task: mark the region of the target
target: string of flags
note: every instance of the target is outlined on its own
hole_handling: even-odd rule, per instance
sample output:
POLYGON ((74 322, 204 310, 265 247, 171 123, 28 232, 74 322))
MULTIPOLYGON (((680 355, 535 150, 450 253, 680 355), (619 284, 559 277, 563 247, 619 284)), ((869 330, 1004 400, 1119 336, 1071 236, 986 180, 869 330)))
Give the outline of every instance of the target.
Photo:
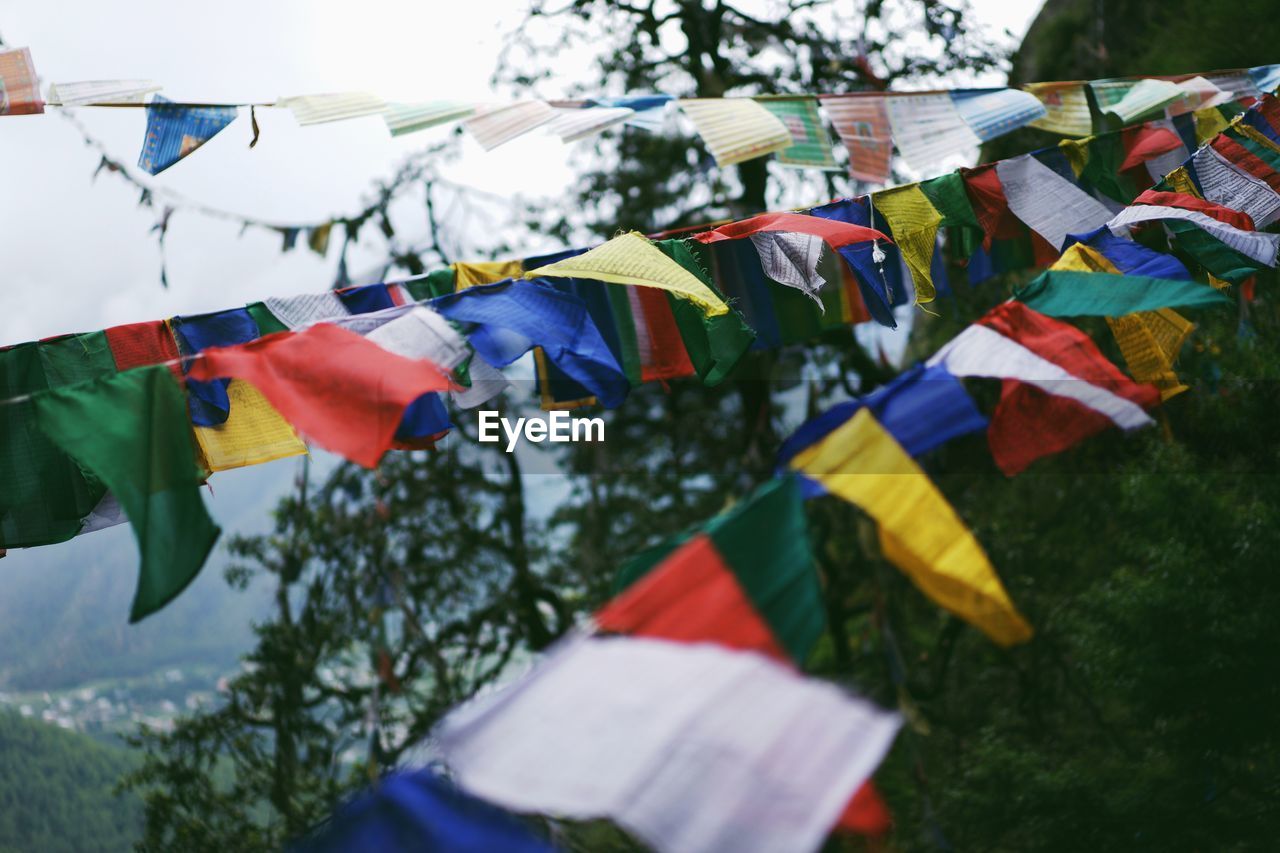
POLYGON ((151 80, 101 80, 52 83, 44 99, 28 47, 0 52, 0 115, 41 114, 45 107, 135 107, 147 110, 147 126, 138 166, 154 176, 188 156, 231 123, 242 108, 250 109, 256 144, 258 132, 254 109, 275 107, 288 109, 302 126, 381 115, 391 135, 398 136, 446 124, 459 124, 488 151, 538 129, 546 129, 566 143, 586 139, 620 124, 660 133, 668 106, 673 103, 691 123, 717 164, 722 167, 773 154, 784 167, 840 169, 832 153, 828 125, 835 129, 848 154, 850 176, 875 185, 887 182, 894 149, 915 171, 935 171, 952 156, 1021 127, 1030 126, 1074 138, 1158 118, 1168 118, 1243 98, 1255 98, 1280 86, 1280 65, 1159 77, 1035 83, 1021 88, 960 89, 920 92, 875 92, 678 99, 661 93, 572 101, 522 100, 499 104, 452 100, 398 103, 364 92, 309 94, 253 103, 175 103, 158 94, 163 88, 151 80))
MULTIPOLYGON (((214 472, 307 452, 304 437, 369 467, 391 448, 428 447, 452 428, 449 407, 476 407, 506 389, 501 369, 534 350, 543 405, 622 404, 630 388, 651 381, 695 375, 708 385, 723 381, 747 350, 806 340, 824 330, 876 318, 880 308, 929 301, 935 293, 907 280, 941 265, 909 263, 908 227, 874 194, 796 213, 767 214, 697 232, 689 239, 623 234, 595 248, 517 262, 466 263, 399 282, 265 301, 240 308, 28 343, 0 350, 1 473, 11 486, 0 500, 0 534, 4 548, 43 545, 130 519, 138 530, 144 574, 132 618, 143 618, 181 590, 203 561, 213 528, 197 501, 176 503, 171 517, 196 525, 176 539, 150 536, 155 508, 129 496, 169 493, 169 480, 140 485, 110 465, 144 452, 148 430, 84 432, 96 423, 130 421, 147 411, 187 441, 165 446, 189 464, 154 471, 188 488, 214 472), (188 543, 183 557, 162 554, 176 542, 188 543), (184 383, 172 393, 159 390, 162 378, 184 383)), ((1279 205, 1280 133, 1280 102, 1269 96, 1223 124, 1223 130, 1148 190, 1132 185, 1134 203, 1113 214, 1098 186, 1117 185, 1116 173, 1087 182, 1048 152, 1028 178, 1000 182, 1007 161, 884 193, 892 198, 912 190, 937 213, 929 227, 944 234, 951 249, 968 247, 970 272, 987 236, 996 258, 1003 243, 1047 242, 1049 232, 1065 234, 1058 250, 1048 245, 1049 269, 928 359, 921 374, 907 373, 864 402, 876 420, 803 427, 784 448, 783 463, 808 474, 818 490, 855 502, 881 523, 884 553, 945 607, 973 617, 999 642, 1016 642, 1030 631, 1003 594, 978 545, 930 487, 900 493, 845 480, 847 459, 872 458, 900 483, 933 440, 986 426, 995 462, 1010 475, 1111 425, 1127 431, 1151 424, 1150 408, 1182 388, 1171 365, 1191 326, 1177 311, 1230 304, 1220 288, 1197 282, 1178 258, 1129 239, 1131 228, 1162 221, 1180 252, 1196 260, 1219 286, 1275 264, 1279 235, 1254 230, 1251 214, 1227 206, 1244 203, 1264 222, 1279 205), (1087 336, 1055 317, 1108 317, 1133 378, 1113 367, 1087 336), (957 378, 998 377, 1005 388, 989 423, 968 402, 957 378), (936 577, 969 576, 983 596, 958 602, 936 577), (945 541, 930 547, 908 526, 923 507, 945 541), (1020 204, 1042 180, 1059 222, 1020 204), (937 412, 947 412, 949 429, 914 435, 937 412), (1223 151, 1250 158, 1242 165, 1204 153, 1223 151), (1180 212, 1203 213, 1208 224, 1177 217, 1180 212), (1158 217, 1132 216, 1150 207, 1158 217)), ((1115 162, 1124 131, 1096 138, 1077 153, 1115 162)), ((1184 147, 1177 120, 1170 127, 1136 127, 1135 140, 1166 133, 1184 147)))
MULTIPOLYGON (((1034 633, 974 534, 916 460, 953 438, 985 429, 995 463, 1010 476, 1105 429, 1149 427, 1154 408, 1183 389, 1173 365, 1193 324, 1179 313, 1231 304, 1224 291, 1277 264, 1280 235, 1262 230, 1280 219, 1280 101, 1267 94, 1120 128, 1004 161, 798 212, 767 214, 677 234, 622 234, 599 246, 517 261, 458 264, 413 278, 21 344, 0 350, 0 546, 30 548, 129 520, 141 555, 133 622, 165 606, 193 580, 219 535, 198 492, 209 473, 307 451, 304 438, 370 467, 392 448, 428 447, 451 429, 450 409, 478 405, 506 388, 502 367, 535 351, 543 405, 621 404, 638 383, 684 376, 722 382, 747 350, 802 342, 857 322, 895 323, 895 307, 927 304, 950 292, 943 254, 963 263, 971 283, 1015 267, 1045 270, 926 359, 871 394, 835 406, 797 429, 779 449, 778 475, 729 511, 639 555, 619 571, 614 598, 513 684, 447 714, 425 747, 455 774, 458 791, 419 771, 386 796, 425 796, 449 821, 403 831, 483 832, 540 850, 547 845, 495 808, 573 818, 610 818, 659 850, 816 849, 831 831, 881 833, 889 820, 870 777, 892 745, 902 718, 840 688, 805 677, 799 670, 825 626, 823 594, 801 508, 805 499, 839 499, 859 507, 876 526, 880 554, 933 602, 1004 646, 1027 642, 1034 633), (1069 317, 1105 316, 1130 372, 1122 372, 1069 317), (985 416, 965 390, 964 378, 1000 379, 1001 399, 985 416)), ((343 810, 314 842, 385 826, 380 792, 343 810)), ((1159 94, 1148 86, 1108 104, 1117 122, 1159 94)), ((510 131, 496 120, 484 130, 497 139, 510 131)))

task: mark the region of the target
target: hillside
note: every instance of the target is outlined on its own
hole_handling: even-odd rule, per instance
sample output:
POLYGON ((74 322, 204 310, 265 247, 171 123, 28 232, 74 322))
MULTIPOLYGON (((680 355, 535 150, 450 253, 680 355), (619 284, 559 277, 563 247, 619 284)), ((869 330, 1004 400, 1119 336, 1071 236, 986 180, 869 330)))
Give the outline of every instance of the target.
POLYGON ((124 749, 106 746, 82 735, 26 719, 14 713, 0 711, 0 796, 0 851, 55 853, 62 851, 129 851, 141 828, 141 803, 134 794, 116 796, 112 791, 119 777, 131 767, 133 760, 124 749))

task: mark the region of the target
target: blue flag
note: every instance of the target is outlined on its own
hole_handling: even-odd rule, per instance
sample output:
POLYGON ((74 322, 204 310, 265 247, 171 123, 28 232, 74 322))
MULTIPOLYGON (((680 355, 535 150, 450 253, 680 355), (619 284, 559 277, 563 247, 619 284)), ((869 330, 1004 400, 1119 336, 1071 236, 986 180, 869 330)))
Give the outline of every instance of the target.
POLYGON ((533 835, 517 818, 487 803, 469 796, 426 770, 396 774, 380 781, 376 788, 359 795, 341 808, 329 821, 310 836, 290 847, 298 853, 342 853, 349 851, 453 851, 457 853, 490 853, 495 850, 510 853, 553 853, 555 847, 533 835))
POLYGON ((147 107, 147 127, 138 167, 153 175, 160 173, 197 149, 233 121, 237 115, 235 107, 196 107, 174 106, 163 97, 157 96, 147 107))

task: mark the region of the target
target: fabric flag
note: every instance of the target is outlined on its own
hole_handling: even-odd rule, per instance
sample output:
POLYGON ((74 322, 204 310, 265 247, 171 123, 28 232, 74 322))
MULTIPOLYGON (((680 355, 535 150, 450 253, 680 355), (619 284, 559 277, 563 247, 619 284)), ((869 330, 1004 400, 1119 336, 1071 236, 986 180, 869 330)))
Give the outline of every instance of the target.
POLYGON ((90 104, 115 104, 140 103, 144 101, 146 95, 161 91, 161 85, 149 80, 98 80, 51 84, 49 94, 49 102, 66 106, 76 106, 90 104))
POLYGON ((1029 123, 1033 127, 1069 137, 1087 137, 1093 132, 1093 124, 1084 82, 1034 83, 1026 85, 1024 89, 1036 97, 1046 109, 1046 115, 1029 123))
POLYGON ((889 180, 893 145, 891 128, 883 94, 870 95, 821 95, 820 101, 830 117, 850 157, 850 175, 857 180, 879 185, 889 180))
POLYGON ((430 770, 419 770, 414 772, 399 772, 383 779, 342 806, 328 821, 307 837, 287 848, 294 853, 349 853, 353 851, 449 851, 453 853, 552 853, 556 848, 536 836, 516 817, 482 801, 469 796, 430 770))
POLYGON ((850 262, 849 254, 856 244, 882 239, 887 243, 892 242, 883 233, 866 227, 824 217, 793 213, 768 213, 731 223, 694 235, 696 241, 706 244, 749 237, 756 249, 764 271, 777 282, 799 290, 821 304, 821 291, 828 283, 818 272, 822 244, 826 245, 850 262))
POLYGON ((781 120, 755 100, 748 98, 715 98, 711 99, 679 99, 677 104, 693 123, 701 139, 720 167, 732 165, 786 149, 793 144, 792 134, 781 120))
POLYGON ((464 790, 509 808, 577 818, 608 817, 658 851, 755 853, 817 850, 853 795, 888 752, 901 718, 761 655, 704 643, 692 644, 639 637, 611 638, 572 636, 564 640, 523 679, 450 713, 436 732, 436 746, 464 790))
POLYGON ((45 392, 32 398, 40 430, 109 488, 124 509, 134 529, 141 558, 139 580, 129 617, 132 624, 164 607, 195 578, 221 531, 207 514, 198 490, 204 474, 197 467, 181 388, 167 369, 156 365, 45 392))
POLYGON ((611 127, 624 122, 635 114, 635 110, 623 107, 595 107, 590 106, 579 108, 562 108, 556 110, 556 116, 547 126, 548 131, 556 135, 565 143, 574 142, 598 134, 611 127))
POLYGON ((7 50, 0 50, 0 115, 40 114, 44 112, 44 104, 40 97, 38 76, 34 68, 29 48, 18 48, 7 50))
POLYGON ((995 462, 1007 476, 1014 476, 1038 458, 1062 451, 1114 424, 1126 431, 1154 424, 1145 411, 1157 402, 1159 394, 1153 386, 1135 384, 1106 359, 1087 335, 1072 326, 1039 314, 1021 302, 1011 301, 997 306, 943 347, 925 363, 943 367, 955 376, 1003 379, 1001 399, 992 416, 988 437, 995 462))
POLYGON ((81 336, 69 336, 57 341, 31 342, 0 349, 0 398, 13 401, 0 407, 0 499, 0 548, 31 547, 64 541, 78 534, 83 521, 103 500, 106 488, 97 478, 87 473, 35 426, 31 395, 68 383, 78 383, 115 373, 111 355, 101 339, 82 346, 81 336))
MULTIPOLYGON (((472 356, 472 350, 460 333, 441 315, 423 306, 414 306, 367 333, 366 337, 388 351, 407 358, 425 360, 455 373, 461 370, 472 356)), ((452 391, 453 400, 462 408, 473 408, 500 394, 509 384, 503 375, 483 361, 476 359, 470 361, 469 370, 470 387, 452 391)))
POLYGON ((706 284, 666 256, 649 240, 637 232, 629 232, 618 236, 584 253, 526 272, 525 278, 551 277, 588 279, 619 284, 660 288, 697 304, 709 316, 727 314, 728 306, 706 284))
POLYGON ((1280 63, 1266 66, 1259 66, 1249 69, 1249 75, 1255 87, 1260 93, 1269 94, 1275 93, 1280 86, 1280 63))
MULTIPOLYGON (((1244 171, 1226 159, 1220 152, 1211 145, 1199 150, 1192 158, 1192 164, 1204 199, 1221 206, 1240 211, 1248 215, 1258 230, 1264 228, 1280 218, 1280 196, 1266 181, 1244 171)), ((1268 172, 1274 176, 1275 171, 1268 168, 1268 172)))
POLYGON ((149 321, 139 323, 110 327, 104 333, 110 347, 117 370, 121 372, 137 367, 165 364, 175 377, 181 379, 183 370, 178 363, 179 353, 173 336, 164 321, 149 321))
POLYGON ((835 170, 840 169, 832 153, 830 139, 820 113, 817 99, 811 96, 772 96, 757 98, 757 102, 782 122, 790 132, 792 142, 790 146, 778 152, 777 159, 780 164, 793 167, 835 170))
POLYGON ((511 261, 481 262, 457 262, 451 265, 454 272, 454 291, 461 291, 474 286, 494 283, 523 276, 524 270, 522 262, 518 260, 511 261))
MULTIPOLYGON (((917 457, 955 438, 987 427, 988 423, 978 410, 961 382, 943 368, 916 365, 863 397, 836 404, 821 414, 805 422, 783 442, 778 459, 779 466, 784 467, 799 453, 822 440, 864 408, 870 409, 878 422, 912 458, 917 457)), ((803 497, 812 498, 827 493, 820 482, 804 477, 802 484, 803 497)))
POLYGON ((463 125, 486 151, 490 151, 527 133, 553 120, 557 114, 551 106, 541 100, 524 100, 505 105, 479 108, 472 117, 465 120, 463 125))
POLYGON ((440 100, 418 103, 388 103, 383 110, 383 118, 392 136, 399 136, 427 129, 442 124, 467 118, 475 112, 477 106, 468 102, 440 100))
MULTIPOLYGON (((1171 309, 1163 308, 1152 311, 1106 318, 1131 374, 1137 382, 1155 384, 1164 400, 1189 389, 1181 383, 1173 369, 1173 363, 1195 325, 1171 309)), ((1191 279, 1189 272, 1174 258, 1112 235, 1105 227, 1068 248, 1051 269, 1153 276, 1159 278, 1191 279)))
POLYGON ((716 642, 738 650, 754 651, 801 667, 826 626, 821 585, 814 562, 798 483, 793 476, 772 480, 733 508, 709 522, 646 550, 624 566, 615 582, 616 597, 594 616, 596 624, 604 631, 684 642, 716 642))
MULTIPOLYGON (((911 301, 905 284, 897 248, 886 240, 887 245, 882 247, 878 240, 849 244, 837 250, 856 274, 855 281, 863 306, 876 322, 889 328, 898 328, 893 306, 907 304, 911 301)), ((846 199, 810 209, 811 216, 863 227, 870 227, 873 211, 868 200, 846 199)))
MULTIPOLYGON (((252 316, 246 308, 219 311, 208 314, 174 318, 171 324, 183 356, 193 356, 210 347, 235 345, 252 341, 260 336, 260 331, 252 316)), ((204 384, 190 377, 188 381, 188 405, 193 426, 211 426, 224 423, 229 416, 231 408, 226 389, 229 383, 224 380, 204 384)), ((186 363, 183 370, 190 371, 190 363, 186 363)))
POLYGON ((1089 86, 1097 98, 1103 121, 1107 129, 1116 129, 1133 124, 1144 116, 1161 111, 1167 106, 1187 97, 1186 91, 1170 81, 1146 78, 1136 81, 1095 81, 1089 86))
POLYGON ((893 134, 893 139, 904 160, 914 169, 920 171, 932 170, 953 159, 967 159, 983 141, 965 120, 949 94, 902 94, 887 96, 886 108, 893 134))
POLYGON ((1011 132, 1032 122, 1047 116, 1047 109, 1033 94, 1016 89, 999 88, 989 89, 953 90, 950 95, 960 115, 981 141, 987 141, 1011 132))
POLYGON ((1091 231, 1107 223, 1113 215, 1109 209, 1074 183, 1066 180, 1029 154, 1000 161, 995 167, 1010 210, 1031 229, 1042 236, 1054 250, 1061 250, 1069 234, 1091 231))
POLYGON ((1211 287, 1192 280, 1152 278, 1140 276, 1053 269, 1044 272, 1024 287, 1015 291, 1014 297, 1040 313, 1052 317, 1093 316, 1113 317, 1165 308, 1188 308, 1230 304, 1228 297, 1211 287))
POLYGON ((297 333, 279 333, 240 346, 207 348, 192 364, 190 375, 203 382, 222 377, 236 377, 253 385, 298 431, 347 459, 373 469, 391 444, 397 427, 408 405, 425 393, 449 389, 449 379, 430 362, 406 359, 335 325, 321 323, 297 333))
MULTIPOLYGON (((801 667, 826 625, 820 581, 814 563, 797 478, 788 475, 768 482, 747 499, 706 524, 650 548, 624 566, 615 581, 616 597, 593 617, 603 631, 688 643, 711 642, 741 651, 752 651, 801 667)), ((836 828, 869 835, 884 834, 892 823, 886 806, 869 781, 854 796, 836 828)))
POLYGON ((352 314, 333 290, 317 294, 306 294, 289 297, 268 297, 265 302, 267 308, 287 329, 297 331, 319 322, 332 321, 352 314))
POLYGON ((482 359, 494 367, 505 367, 537 345, 552 363, 598 398, 602 405, 611 408, 621 403, 630 388, 626 376, 606 344, 582 300, 545 283, 536 281, 515 281, 481 286, 431 300, 430 307, 448 319, 463 325, 468 341, 482 359))
POLYGON ((299 126, 306 126, 381 114, 387 109, 387 105, 381 98, 366 92, 341 92, 295 96, 278 100, 277 105, 289 108, 299 126))
MULTIPOLYGON (((1131 226, 1145 222, 1165 220, 1184 221, 1196 227, 1228 248, 1251 260, 1269 267, 1276 266, 1277 250, 1280 245, 1280 235, 1243 230, 1220 221, 1198 210, 1142 204, 1125 208, 1106 224, 1118 236, 1127 235, 1131 226)), ((1198 255, 1196 259, 1205 262, 1198 255)))
POLYGON ((158 174, 192 153, 233 121, 238 114, 235 107, 198 107, 172 106, 168 100, 157 95, 147 107, 147 125, 138 167, 153 175, 158 174))
POLYGON ((848 421, 791 460, 792 468, 820 482, 830 493, 858 506, 878 523, 883 556, 903 571, 931 600, 975 626, 1003 647, 1030 640, 1033 631, 1015 608, 980 545, 919 466, 867 408, 862 408, 848 421))
POLYGON ((666 119, 666 105, 674 99, 670 94, 641 94, 618 97, 594 99, 596 106, 607 108, 625 108, 633 110, 634 114, 625 120, 624 124, 652 133, 662 133, 666 119))
POLYGON ((261 464, 279 459, 306 454, 307 448, 293 427, 252 384, 242 379, 232 379, 226 386, 227 404, 230 412, 224 423, 208 426, 196 426, 193 430, 204 465, 211 473, 261 464))
POLYGON ((872 194, 871 202, 875 211, 882 215, 892 231, 894 243, 898 246, 903 261, 911 273, 917 305, 932 302, 936 296, 931 271, 937 233, 942 217, 917 183, 872 194))

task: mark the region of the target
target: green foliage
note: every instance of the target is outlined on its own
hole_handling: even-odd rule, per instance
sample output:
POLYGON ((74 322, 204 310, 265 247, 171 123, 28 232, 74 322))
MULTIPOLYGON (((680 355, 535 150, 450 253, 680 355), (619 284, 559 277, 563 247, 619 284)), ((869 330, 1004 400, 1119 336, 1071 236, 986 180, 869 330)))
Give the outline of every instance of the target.
POLYGON ((115 794, 116 781, 136 763, 125 750, 105 746, 85 736, 63 730, 7 712, 0 712, 0 767, 5 768, 0 780, 0 851, 40 851, 46 853, 128 850, 141 831, 142 803, 135 794, 115 794))

